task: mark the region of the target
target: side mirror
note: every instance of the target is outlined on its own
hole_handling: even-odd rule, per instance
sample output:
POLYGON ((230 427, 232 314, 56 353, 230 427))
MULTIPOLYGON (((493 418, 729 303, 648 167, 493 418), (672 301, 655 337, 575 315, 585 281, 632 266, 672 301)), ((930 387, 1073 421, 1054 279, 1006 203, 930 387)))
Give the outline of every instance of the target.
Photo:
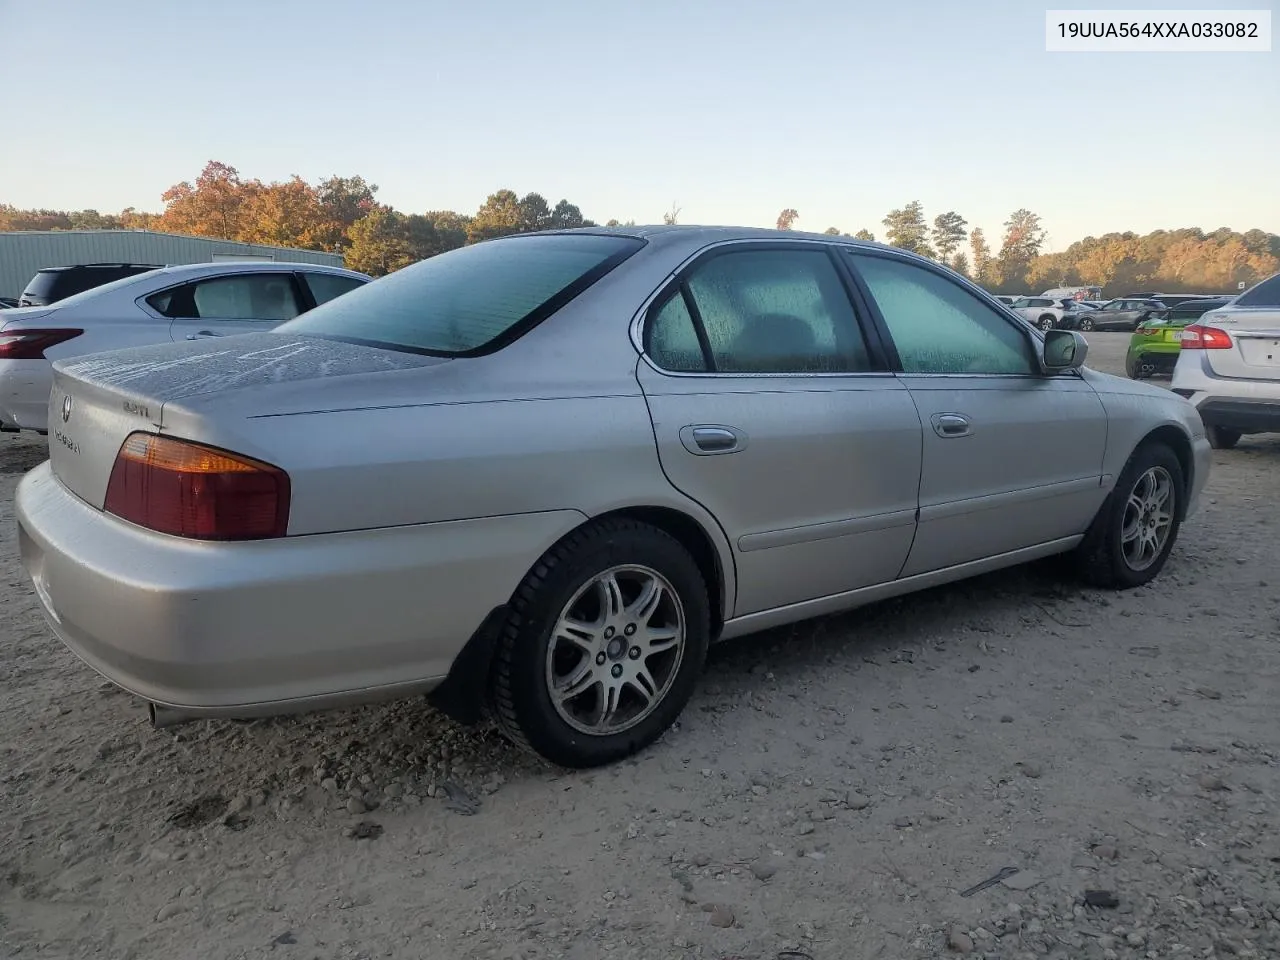
POLYGON ((1086 339, 1077 331, 1054 329, 1045 332, 1041 361, 1044 372, 1053 374, 1077 369, 1083 365, 1087 357, 1088 347, 1086 339))

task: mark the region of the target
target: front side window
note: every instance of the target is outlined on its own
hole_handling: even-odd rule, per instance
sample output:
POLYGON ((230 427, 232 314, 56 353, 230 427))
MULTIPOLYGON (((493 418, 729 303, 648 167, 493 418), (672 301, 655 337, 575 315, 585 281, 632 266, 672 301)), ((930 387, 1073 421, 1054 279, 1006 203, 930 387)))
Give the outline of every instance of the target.
MULTIPOLYGON (((710 373, 823 373, 864 372, 871 369, 868 351, 847 293, 828 252, 822 248, 809 250, 741 250, 719 254, 696 265, 683 281, 681 295, 670 299, 649 317, 649 351, 659 365, 664 365, 658 349, 668 352, 668 362, 687 362, 688 351, 698 343, 696 322, 701 322, 710 358, 710 373), (696 309, 696 318, 689 311, 686 296, 696 309)), ((704 356, 699 369, 709 369, 704 356)))
POLYGON ((1007 319, 956 283, 934 271, 898 259, 853 253, 849 254, 875 300, 897 348, 904 373, 953 374, 1028 375, 1038 372, 1028 338, 1007 319))
POLYGON ((441 356, 453 356, 485 351, 524 331, 568 302, 642 247, 645 242, 634 237, 568 233, 498 239, 463 247, 423 260, 327 302, 274 331, 282 334, 319 336, 441 356))

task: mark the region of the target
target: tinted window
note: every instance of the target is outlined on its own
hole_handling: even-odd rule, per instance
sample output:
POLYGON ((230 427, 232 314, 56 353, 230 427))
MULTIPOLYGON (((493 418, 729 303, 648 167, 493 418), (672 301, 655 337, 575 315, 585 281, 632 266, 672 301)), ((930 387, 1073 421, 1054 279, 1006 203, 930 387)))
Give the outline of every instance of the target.
POLYGON ((317 306, 327 302, 356 288, 363 285, 366 281, 355 278, 340 275, 308 272, 303 274, 308 287, 317 306))
POLYGON ((298 316, 299 309, 291 277, 285 273, 239 274, 198 281, 156 294, 148 299, 148 303, 164 316, 183 319, 283 321, 298 316))
POLYGON ((1280 273, 1249 289, 1234 300, 1234 305, 1244 307, 1280 307, 1280 273))
POLYGON ((121 279, 135 276, 155 268, 144 266, 79 266, 68 269, 42 270, 35 275, 24 290, 22 296, 28 299, 37 299, 44 303, 54 303, 121 279))
POLYGON ((644 245, 636 238, 587 234, 562 234, 498 239, 450 251, 409 266, 320 306, 277 330, 282 333, 323 336, 360 341, 388 347, 452 355, 483 349, 571 299, 644 245))
POLYGON ((897 348, 904 372, 939 374, 959 373, 1030 374, 1037 372, 1027 337, 1011 322, 956 283, 931 270, 897 259, 854 254, 850 255, 874 297, 897 348))
MULTIPOLYGON (((849 299, 834 264, 824 249, 806 250, 746 250, 718 255, 697 265, 684 281, 703 327, 716 373, 822 373, 867 371, 870 367, 869 356, 849 299)), ((692 318, 681 297, 673 297, 651 317, 650 344, 655 361, 665 366, 657 351, 680 369, 705 369, 692 318)))

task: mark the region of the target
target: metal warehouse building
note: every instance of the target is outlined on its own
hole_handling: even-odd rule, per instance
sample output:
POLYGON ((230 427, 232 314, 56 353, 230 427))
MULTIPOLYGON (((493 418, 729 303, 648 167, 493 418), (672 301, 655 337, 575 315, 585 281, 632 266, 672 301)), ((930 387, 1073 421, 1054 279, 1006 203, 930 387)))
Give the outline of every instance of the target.
POLYGON ((0 232, 0 296, 17 298, 37 271, 46 267, 96 263, 134 263, 166 265, 240 260, 298 262, 343 266, 342 255, 316 251, 285 248, 142 230, 72 230, 68 231, 26 231, 0 232))

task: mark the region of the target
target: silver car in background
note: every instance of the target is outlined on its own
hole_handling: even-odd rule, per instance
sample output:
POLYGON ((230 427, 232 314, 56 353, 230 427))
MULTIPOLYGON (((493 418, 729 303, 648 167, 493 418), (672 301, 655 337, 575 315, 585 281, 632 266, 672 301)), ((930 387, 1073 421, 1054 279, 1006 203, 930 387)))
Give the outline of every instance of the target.
POLYGON ((1120 589, 1146 583, 1160 571, 1209 474, 1209 447, 1194 407, 1162 389, 1082 368, 1088 344, 1074 331, 1037 332, 960 275, 906 252, 845 238, 736 228, 654 227, 535 233, 467 246, 393 273, 261 336, 178 343, 57 362, 51 400, 51 460, 23 478, 16 497, 22 558, 53 631, 95 670, 151 703, 155 721, 270 714, 421 692, 465 722, 486 703, 509 736, 561 765, 590 766, 620 759, 662 735, 688 700, 711 643, 1056 554, 1067 554, 1086 581, 1120 589))
POLYGON ((7 310, 0 314, 0 430, 46 432, 53 361, 103 351, 170 342, 264 331, 371 280, 367 275, 323 265, 266 261, 180 265, 137 272, 45 305, 7 310))
POLYGON ((1213 447, 1223 449, 1234 447, 1243 434, 1280 432, 1280 273, 1249 289, 1224 306, 1209 311, 1181 330, 1179 351, 1171 385, 1173 392, 1189 399, 1198 409, 1213 447))

